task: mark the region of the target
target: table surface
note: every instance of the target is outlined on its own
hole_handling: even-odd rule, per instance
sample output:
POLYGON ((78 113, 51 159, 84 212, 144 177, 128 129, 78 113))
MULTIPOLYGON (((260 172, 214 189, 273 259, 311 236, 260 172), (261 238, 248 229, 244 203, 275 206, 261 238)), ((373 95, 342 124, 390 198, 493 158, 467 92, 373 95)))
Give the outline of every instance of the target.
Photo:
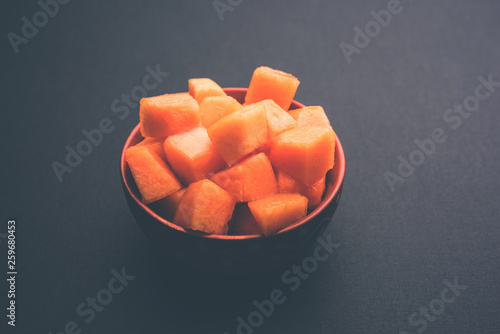
MULTIPOLYGON (((3 262, 7 255, 7 220, 16 219, 16 327, 7 326, 4 314, 1 326, 14 333, 276 333, 500 333, 500 226, 500 113, 500 1, 426 0, 328 2, 316 0, 308 1, 141 1, 71 2, 48 8, 52 16, 37 13, 43 8, 36 2, 7 0, 2 11, 2 102, 2 187, 0 243, 3 262), (279 272, 232 280, 202 276, 159 258, 135 222, 127 206, 120 181, 118 163, 123 143, 140 118, 135 101, 120 102, 129 95, 156 95, 187 90, 187 80, 192 77, 210 77, 224 87, 247 87, 254 69, 262 64, 292 73, 302 81, 295 99, 307 105, 323 105, 345 150, 347 168, 343 195, 334 219, 325 233, 338 246, 332 255, 303 277, 294 274, 300 286, 284 282, 279 272), (110 126, 99 144, 59 180, 53 169, 54 162, 65 164, 67 149, 76 149, 88 130, 110 126), (276 289, 282 290, 284 301, 263 317, 253 301, 262 302, 276 289), (158 71, 157 84, 150 79, 145 90, 143 80, 150 71, 158 71), (22 18, 40 25, 32 31, 22 18)), ((7 306, 7 282, 1 280, 2 312, 7 306)), ((311 251, 295 263, 299 264, 311 255, 311 251)))

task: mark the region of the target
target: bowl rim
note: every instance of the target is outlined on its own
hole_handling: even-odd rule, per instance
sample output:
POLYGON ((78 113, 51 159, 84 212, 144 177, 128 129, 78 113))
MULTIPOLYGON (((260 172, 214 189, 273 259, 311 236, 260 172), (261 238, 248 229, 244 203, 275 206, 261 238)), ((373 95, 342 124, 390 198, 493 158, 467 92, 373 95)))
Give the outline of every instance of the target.
MULTIPOLYGON (((128 136, 122 149, 120 163, 120 169, 121 179, 128 193, 138 206, 148 214, 152 218, 165 226, 194 237, 206 239, 229 240, 241 240, 258 239, 263 238, 268 239, 285 234, 305 224, 313 219, 329 206, 336 197, 341 189, 345 175, 345 157, 342 145, 336 133, 335 134, 335 164, 338 169, 338 174, 333 182, 330 192, 326 193, 324 198, 318 206, 309 214, 283 229, 272 235, 267 237, 258 234, 250 235, 229 235, 203 234, 193 233, 171 222, 160 216, 145 204, 142 201, 132 190, 125 176, 127 165, 125 157, 126 149, 130 147, 132 141, 140 130, 140 122, 134 128, 128 136)), ((246 93, 248 88, 233 87, 223 88, 226 93, 246 93)), ((301 103, 293 100, 291 105, 300 108, 306 107, 301 103)))

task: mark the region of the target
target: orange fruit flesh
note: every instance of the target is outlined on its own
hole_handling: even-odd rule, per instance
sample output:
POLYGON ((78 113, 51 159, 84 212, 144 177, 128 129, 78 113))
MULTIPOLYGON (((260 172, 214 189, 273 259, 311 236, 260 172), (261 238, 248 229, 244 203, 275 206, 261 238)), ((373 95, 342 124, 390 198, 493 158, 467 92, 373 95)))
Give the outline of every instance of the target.
POLYGON ((134 146, 126 150, 126 160, 130 169, 137 186, 143 198, 143 202, 147 204, 163 198, 173 193, 181 188, 181 184, 165 162, 156 154, 146 146, 134 146))
POLYGON ((208 78, 194 78, 189 80, 189 93, 198 103, 202 102, 204 98, 211 96, 226 96, 226 94, 218 84, 212 80, 208 78))
POLYGON ((256 200, 248 203, 248 206, 254 217, 262 233, 266 236, 272 235, 273 234, 295 222, 307 214, 307 198, 299 194, 278 194, 256 200))
POLYGON ((240 159, 261 146, 267 143, 268 139, 268 134, 266 112, 265 108, 261 105, 249 105, 222 118, 211 125, 208 129, 208 135, 223 158, 231 166, 240 159))
POLYGON ((290 110, 289 113, 297 122, 298 127, 310 126, 325 127, 330 127, 331 125, 329 120, 324 110, 321 106, 309 106, 311 107, 306 107, 298 109, 290 110))
POLYGON ((268 99, 274 100, 283 110, 288 111, 300 83, 299 80, 289 73, 288 73, 263 66, 256 69, 253 74, 245 99, 245 104, 249 104, 268 99))
POLYGON ((335 141, 335 134, 331 127, 298 127, 282 133, 273 139, 271 146, 269 157, 274 167, 282 170, 299 182, 310 186, 322 179, 326 175, 327 171, 333 167, 334 163, 335 141))
POLYGON ((237 202, 246 202, 277 193, 278 189, 277 182, 271 163, 264 153, 259 153, 248 158, 228 169, 219 172, 214 175, 211 180, 227 191, 237 202))
POLYGON ((201 121, 198 102, 187 93, 177 93, 175 94, 167 94, 159 96, 144 98, 140 100, 140 116, 141 132, 144 137, 166 137, 178 133, 183 132, 200 125, 201 121))
POLYGON ((300 183, 284 172, 279 169, 276 174, 277 176, 279 193, 298 193, 304 196, 308 199, 308 209, 313 209, 317 207, 321 202, 322 198, 326 185, 325 186, 326 177, 324 177, 315 183, 309 186, 300 183))
POLYGON ((222 169, 226 164, 218 152, 208 136, 207 131, 204 127, 197 127, 188 131, 168 137, 164 144, 164 149, 168 162, 178 177, 186 184, 201 180, 222 169))
POLYGON ((180 202, 177 210, 175 214, 174 223, 184 228, 200 231, 211 234, 227 234, 228 230, 228 223, 232 216, 235 204, 234 199, 224 190, 207 178, 189 185, 180 202))

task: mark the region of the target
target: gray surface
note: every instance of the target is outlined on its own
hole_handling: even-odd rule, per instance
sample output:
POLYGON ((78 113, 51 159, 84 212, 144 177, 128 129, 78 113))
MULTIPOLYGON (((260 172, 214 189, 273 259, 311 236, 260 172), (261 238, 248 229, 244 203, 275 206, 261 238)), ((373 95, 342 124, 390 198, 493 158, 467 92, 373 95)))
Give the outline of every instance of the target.
MULTIPOLYGON (((61 7, 59 13, 15 55, 6 37, 2 43, 3 114, 2 127, 2 221, 14 217, 18 223, 17 327, 7 332, 28 333, 61 332, 68 321, 75 320, 84 333, 236 333, 237 316, 246 317, 254 308, 250 301, 269 297, 272 288, 282 288, 288 298, 254 333, 392 333, 424 331, 428 333, 500 333, 499 249, 500 148, 500 87, 454 131, 442 118, 446 110, 473 93, 480 75, 500 81, 500 3, 495 1, 402 1, 403 11, 393 16, 391 21, 348 65, 339 47, 340 42, 353 43, 355 26, 363 26, 372 19, 369 11, 387 8, 387 1, 356 1, 337 3, 322 1, 244 1, 220 20, 210 1, 111 1, 94 3, 75 1, 61 7), (254 67, 266 65, 293 73, 302 81, 295 99, 306 104, 324 106, 344 147, 348 165, 343 194, 334 222, 326 233, 341 245, 294 293, 279 278, 262 285, 257 280, 248 301, 228 306, 233 312, 193 312, 178 305, 167 292, 178 288, 164 285, 153 250, 128 211, 119 178, 118 159, 124 140, 138 121, 138 108, 133 109, 123 121, 110 108, 113 100, 142 82, 148 64, 171 74, 150 95, 187 90, 188 77, 211 77, 224 87, 248 85, 254 67), (96 127, 102 118, 110 118, 117 128, 59 184, 50 163, 64 160, 66 144, 74 147, 83 137, 80 131, 96 127), (392 193, 384 178, 384 171, 397 172, 399 154, 407 157, 416 147, 413 140, 429 138, 434 128, 442 128, 448 138, 392 193), (124 268, 136 278, 88 324, 74 312, 78 304, 107 286, 112 270, 124 268), (468 287, 426 327, 409 325, 410 315, 429 305, 454 278, 468 287)), ((20 33, 22 16, 32 16, 39 8, 35 1, 7 1, 1 13, 2 31, 20 33)), ((195 296, 187 290, 185 300, 197 300, 195 296)), ((2 254, 6 253, 5 240, 0 238, 2 254)), ((2 310, 6 304, 5 292, 1 292, 2 310)), ((175 275, 174 268, 166 268, 166 275, 175 275)))

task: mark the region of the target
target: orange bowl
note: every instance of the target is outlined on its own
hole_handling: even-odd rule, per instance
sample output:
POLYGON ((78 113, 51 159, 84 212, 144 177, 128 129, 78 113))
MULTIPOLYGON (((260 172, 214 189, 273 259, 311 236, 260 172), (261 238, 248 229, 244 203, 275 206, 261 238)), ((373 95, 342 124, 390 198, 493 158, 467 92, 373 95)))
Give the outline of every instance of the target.
MULTIPOLYGON (((212 272, 218 274, 243 274, 264 272, 288 264, 306 249, 314 244, 316 240, 324 231, 331 221, 338 205, 341 195, 345 172, 345 158, 343 149, 338 137, 336 135, 335 160, 334 168, 327 173, 325 193, 321 204, 306 216, 270 237, 255 235, 236 236, 230 235, 208 235, 186 230, 161 217, 141 201, 141 196, 137 188, 125 159, 125 151, 140 142, 143 138, 140 132, 140 125, 137 125, 126 140, 121 154, 120 169, 123 186, 129 208, 138 224, 159 252, 174 260, 197 269, 212 272)), ((243 103, 247 88, 224 88, 226 94, 243 103)), ((301 103, 293 101, 290 109, 305 107, 301 103)))

